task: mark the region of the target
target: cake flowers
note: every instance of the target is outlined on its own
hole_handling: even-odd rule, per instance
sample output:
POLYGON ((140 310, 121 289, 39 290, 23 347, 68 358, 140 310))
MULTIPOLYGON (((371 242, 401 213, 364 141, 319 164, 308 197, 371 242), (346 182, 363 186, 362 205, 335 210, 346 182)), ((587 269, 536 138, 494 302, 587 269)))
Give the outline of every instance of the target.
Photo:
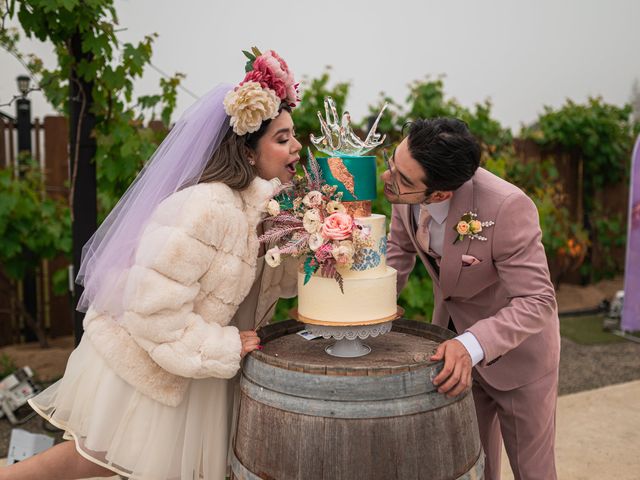
POLYGON ((270 267, 277 267, 281 262, 283 257, 290 256, 301 259, 301 267, 305 275, 304 284, 306 284, 316 272, 324 277, 334 278, 344 294, 342 272, 349 270, 372 244, 370 228, 361 224, 349 213, 342 202, 342 192, 337 192, 337 187, 325 183, 318 162, 309 150, 307 166, 303 166, 304 176, 296 176, 292 183, 284 186, 281 192, 268 203, 265 224, 265 233, 258 238, 260 242, 273 246, 266 251, 265 260, 270 267))

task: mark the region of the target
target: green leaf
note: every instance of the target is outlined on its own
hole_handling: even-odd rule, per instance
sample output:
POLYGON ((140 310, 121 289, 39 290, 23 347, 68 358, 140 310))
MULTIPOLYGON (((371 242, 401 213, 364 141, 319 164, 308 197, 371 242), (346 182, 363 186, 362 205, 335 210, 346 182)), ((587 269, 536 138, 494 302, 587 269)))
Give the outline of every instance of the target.
POLYGON ((242 53, 247 57, 249 61, 253 62, 256 58, 256 56, 249 52, 245 50, 242 50, 242 53))
POLYGON ((304 263, 303 269, 305 276, 303 284, 306 285, 310 280, 312 276, 317 270, 319 268, 319 264, 315 260, 313 256, 308 256, 304 263))

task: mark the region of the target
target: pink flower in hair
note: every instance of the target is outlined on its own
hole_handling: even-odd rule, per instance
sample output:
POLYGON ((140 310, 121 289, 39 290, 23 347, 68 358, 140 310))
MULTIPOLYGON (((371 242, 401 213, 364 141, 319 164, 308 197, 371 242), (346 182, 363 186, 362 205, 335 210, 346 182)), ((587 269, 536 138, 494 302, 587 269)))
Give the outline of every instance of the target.
POLYGON ((287 88, 285 84, 270 67, 270 65, 262 58, 265 56, 259 56, 253 64, 254 69, 247 73, 241 85, 248 82, 255 82, 260 84, 262 88, 267 88, 273 90, 280 99, 283 100, 287 97, 287 88))
POLYGON ((290 70, 286 61, 273 50, 270 50, 265 53, 256 59, 254 63, 254 68, 256 68, 256 62, 260 61, 266 63, 274 74, 277 77, 284 82, 286 89, 285 96, 279 97, 293 107, 294 107, 299 100, 298 95, 298 83, 296 83, 293 73, 290 70))

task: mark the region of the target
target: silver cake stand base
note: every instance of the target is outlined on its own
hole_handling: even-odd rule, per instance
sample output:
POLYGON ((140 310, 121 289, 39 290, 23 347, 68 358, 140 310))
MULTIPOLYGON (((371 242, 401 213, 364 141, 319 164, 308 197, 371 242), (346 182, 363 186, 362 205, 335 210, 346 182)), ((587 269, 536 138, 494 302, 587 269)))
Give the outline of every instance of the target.
POLYGON ((339 341, 325 348, 325 350, 328 354, 336 357, 349 358, 361 357, 371 352, 371 348, 361 341, 367 338, 379 336, 389 332, 392 326, 392 321, 382 323, 373 325, 351 326, 330 326, 307 324, 306 329, 310 332, 315 335, 321 336, 326 339, 333 338, 339 341))

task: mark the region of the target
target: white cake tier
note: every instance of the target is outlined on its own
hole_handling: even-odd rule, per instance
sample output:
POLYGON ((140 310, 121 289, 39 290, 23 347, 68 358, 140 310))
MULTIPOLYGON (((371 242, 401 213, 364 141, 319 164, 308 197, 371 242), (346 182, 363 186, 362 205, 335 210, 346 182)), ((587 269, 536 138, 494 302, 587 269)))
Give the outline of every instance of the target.
POLYGON ((345 279, 350 278, 376 278, 385 274, 386 268, 386 253, 387 247, 386 238, 386 216, 379 214, 373 214, 368 217, 355 217, 356 222, 371 229, 370 236, 372 242, 372 246, 364 250, 363 255, 360 262, 353 265, 350 269, 346 268, 338 268, 338 270, 345 279))
POLYGON ((312 276, 308 283, 304 286, 304 273, 298 272, 298 312, 300 320, 309 323, 331 324, 340 325, 373 323, 377 321, 390 320, 397 313, 396 298, 396 270, 390 267, 386 267, 383 273, 374 278, 344 278, 344 293, 340 292, 340 287, 335 279, 322 277, 316 274, 312 276))

